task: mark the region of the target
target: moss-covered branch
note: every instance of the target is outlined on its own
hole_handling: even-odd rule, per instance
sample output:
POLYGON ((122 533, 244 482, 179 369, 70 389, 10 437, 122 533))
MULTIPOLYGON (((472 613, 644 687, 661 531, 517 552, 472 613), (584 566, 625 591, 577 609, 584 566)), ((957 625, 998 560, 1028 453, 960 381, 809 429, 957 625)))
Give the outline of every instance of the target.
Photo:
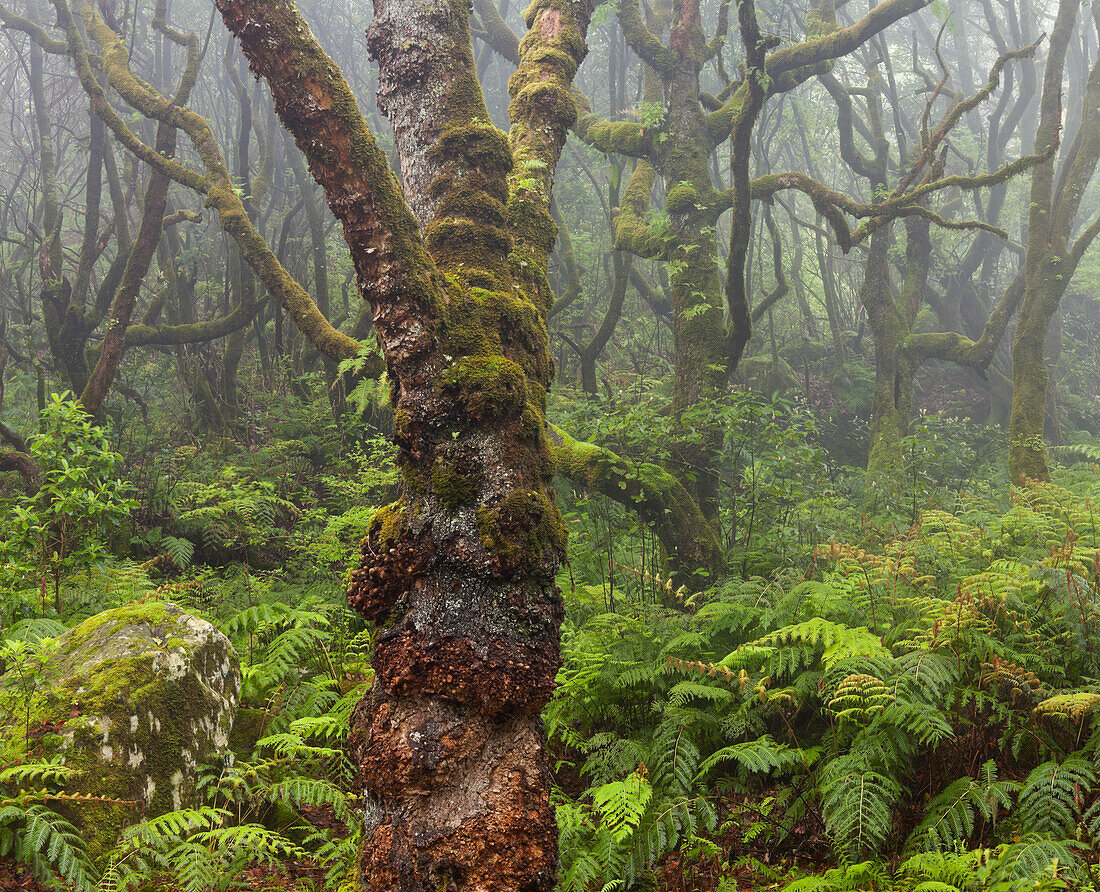
POLYGON ((1018 272, 991 312, 977 342, 957 332, 930 332, 913 335, 906 339, 900 350, 901 357, 910 369, 915 370, 929 360, 934 359, 952 363, 969 368, 984 374, 1003 338, 1009 322, 1017 310, 1024 295, 1025 277, 1018 272))
POLYGON ((556 228, 549 211, 554 174, 569 131, 579 116, 573 93, 573 79, 587 51, 586 36, 594 4, 589 0, 574 3, 567 0, 534 0, 524 14, 528 30, 520 45, 521 62, 508 83, 510 128, 509 141, 514 163, 508 182, 507 221, 513 236, 512 270, 526 280, 541 304, 540 311, 545 315, 554 301, 546 274, 546 263, 556 239, 556 228))
MULTIPOLYGON (((834 234, 841 249, 846 253, 851 250, 853 243, 851 230, 844 215, 858 216, 863 206, 843 194, 829 189, 817 180, 799 171, 765 175, 751 181, 751 198, 768 201, 779 191, 791 190, 801 192, 810 199, 815 209, 828 223, 834 234)), ((730 189, 721 195, 721 200, 716 209, 720 209, 723 203, 732 205, 733 193, 730 189)))
POLYGON ((805 68, 845 56, 896 22, 929 5, 930 0, 883 0, 858 21, 849 26, 775 51, 767 58, 766 69, 769 78, 775 78, 782 74, 796 69, 805 68))
MULTIPOLYGON (((829 93, 837 107, 838 137, 842 160, 859 175, 868 178, 882 175, 880 171, 883 164, 882 157, 885 147, 880 145, 872 146, 875 150, 875 157, 867 157, 856 147, 854 133, 860 123, 854 111, 850 92, 830 71, 819 76, 819 80, 829 93)), ((869 133, 865 137, 870 143, 871 139, 869 133)), ((865 132, 867 128, 863 125, 861 129, 865 132)))
POLYGON ((140 346, 170 346, 201 343, 221 338, 241 329, 251 320, 259 307, 239 303, 228 313, 215 319, 199 322, 157 325, 143 322, 127 326, 125 334, 125 345, 127 349, 140 346))
MULTIPOLYGON (((768 55, 762 66, 764 73, 759 80, 766 85, 767 96, 788 92, 801 84, 815 73, 824 74, 832 61, 851 52, 897 21, 928 5, 931 0, 884 0, 853 25, 839 30, 836 25, 831 3, 825 3, 811 15, 811 36, 802 42, 778 49, 768 55)), ((729 134, 735 118, 748 97, 749 85, 745 78, 728 86, 721 94, 722 105, 707 116, 707 125, 714 145, 721 144, 729 134)))
POLYGON ((573 129, 577 136, 588 145, 605 154, 617 154, 636 159, 652 158, 655 148, 653 128, 633 121, 612 122, 598 117, 590 112, 587 97, 574 89, 573 94, 578 109, 579 115, 573 129))
MULTIPOLYGON (((985 85, 972 96, 958 101, 936 128, 925 140, 921 153, 912 165, 908 174, 902 179, 894 190, 893 195, 900 195, 905 192, 927 166, 932 163, 939 147, 948 134, 963 116, 986 100, 999 87, 1003 68, 1011 61, 1032 58, 1039 44, 1039 40, 1018 50, 1001 54, 995 62, 985 85)), ((925 118, 928 112, 926 108, 925 118)))
MULTIPOLYGON (((438 317, 440 285, 436 268, 421 238, 418 225, 338 66, 327 56, 293 3, 218 1, 217 5, 228 28, 237 36, 253 70, 268 81, 278 116, 306 157, 314 178, 321 184, 334 215, 341 221, 356 269, 360 292, 372 302, 383 341, 395 342, 403 331, 402 351, 389 355, 389 361, 403 363, 410 375, 426 354, 436 352, 434 319, 438 317), (410 316, 422 321, 414 333, 407 327, 410 316)), ((352 347, 353 356, 359 344, 340 334, 352 347)), ((271 292, 278 294, 262 275, 271 292)))
POLYGON ((39 470, 29 456, 20 452, 0 449, 0 472, 13 471, 19 473, 27 490, 32 491, 37 489, 39 477, 39 470))
POLYGON ((639 0, 620 0, 618 18, 627 43, 643 62, 659 73, 667 73, 672 63, 671 49, 665 47, 660 40, 646 25, 641 14, 639 0))
POLYGON ((629 252, 638 257, 651 259, 662 256, 666 247, 666 234, 647 223, 645 218, 650 208, 651 193, 656 179, 656 172, 652 165, 645 161, 639 161, 634 170, 622 198, 618 215, 613 222, 613 229, 616 249, 629 252))
POLYGON ((0 21, 4 28, 22 32, 30 36, 39 47, 46 52, 57 55, 69 55, 69 46, 67 41, 54 38, 40 25, 24 17, 18 15, 4 6, 0 6, 0 21))
MULTIPOLYGON (((108 324, 97 362, 80 397, 81 404, 90 415, 98 415, 114 381, 127 346, 127 329, 132 318, 138 295, 163 234, 170 180, 166 174, 154 170, 147 187, 143 204, 143 213, 137 236, 131 247, 119 287, 111 306, 108 324)), ((168 38, 186 48, 187 58, 173 101, 176 105, 186 105, 197 81, 202 55, 201 46, 196 36, 183 34, 170 29, 164 21, 165 4, 162 0, 158 5, 157 26, 168 38)), ((171 159, 176 152, 178 131, 173 125, 161 121, 158 128, 155 147, 158 155, 171 159)))
POLYGON ((272 295, 278 299, 306 338, 321 351, 335 358, 348 358, 358 353, 359 343, 336 330, 320 312, 308 294, 283 267, 251 223, 233 184, 208 122, 203 117, 156 92, 129 70, 129 51, 88 0, 78 0, 84 27, 103 51, 103 70, 111 87, 135 110, 152 119, 185 132, 206 167, 205 176, 163 155, 139 140, 112 108, 90 66, 81 35, 66 0, 53 0, 83 87, 91 99, 94 110, 124 147, 162 174, 205 196, 207 205, 216 209, 223 229, 235 240, 242 254, 272 295))
MULTIPOLYGON (((720 54, 726 42, 728 36, 730 0, 721 0, 718 13, 718 21, 715 33, 707 45, 705 58, 709 60, 720 54)), ((715 108, 720 107, 720 103, 711 97, 715 104, 715 108)), ((701 99, 705 98, 701 94, 701 99)))
POLYGON ((686 574, 702 569, 714 574, 721 572, 725 564, 724 552, 718 535, 685 488, 675 477, 656 465, 648 463, 633 463, 607 449, 591 443, 577 441, 558 428, 551 428, 551 449, 555 472, 584 488, 594 490, 636 512, 654 530, 665 549, 675 573, 686 574))

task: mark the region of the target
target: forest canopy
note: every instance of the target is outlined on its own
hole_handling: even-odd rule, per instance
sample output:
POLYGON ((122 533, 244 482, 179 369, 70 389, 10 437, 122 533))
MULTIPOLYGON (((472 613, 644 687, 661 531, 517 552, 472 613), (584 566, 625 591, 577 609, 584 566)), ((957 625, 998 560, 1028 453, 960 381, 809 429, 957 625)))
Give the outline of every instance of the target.
POLYGON ((1100 200, 1100 13, 1076 0, 615 0, 373 0, 0 0, 0 888, 209 892, 225 889, 630 892, 1090 889, 1100 880, 1100 650, 1096 647, 1100 546, 1093 508, 1100 491, 1100 200))

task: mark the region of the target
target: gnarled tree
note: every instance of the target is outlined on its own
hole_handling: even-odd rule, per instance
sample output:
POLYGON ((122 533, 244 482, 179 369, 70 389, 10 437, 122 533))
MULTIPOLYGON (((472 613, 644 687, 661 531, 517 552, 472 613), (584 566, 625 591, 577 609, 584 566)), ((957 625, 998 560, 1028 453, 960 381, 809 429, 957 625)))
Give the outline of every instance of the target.
POLYGON ((367 797, 363 876, 366 889, 551 889, 556 879, 556 834, 539 713, 549 696, 557 666, 561 602, 553 580, 565 545, 565 528, 554 503, 544 410, 552 373, 545 319, 552 300, 545 267, 556 233, 549 209, 553 171, 575 111, 568 87, 583 56, 590 9, 585 3, 538 0, 529 7, 519 66, 510 83, 512 128, 507 136, 491 125, 476 77, 465 2, 377 2, 367 42, 380 68, 379 103, 394 127, 403 178, 399 187, 335 64, 327 57, 292 4, 218 0, 218 6, 254 69, 270 84, 279 118, 296 139, 343 229, 391 376, 395 431, 406 482, 402 500, 377 513, 352 582, 351 603, 383 627, 374 655, 375 686, 354 717, 353 740, 367 797))

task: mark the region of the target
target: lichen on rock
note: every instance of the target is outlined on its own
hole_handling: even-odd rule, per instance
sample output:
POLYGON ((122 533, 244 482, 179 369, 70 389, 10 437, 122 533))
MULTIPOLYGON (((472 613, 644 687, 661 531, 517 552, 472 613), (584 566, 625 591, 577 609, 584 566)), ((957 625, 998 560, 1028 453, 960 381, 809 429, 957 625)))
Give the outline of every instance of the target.
POLYGON ((95 615, 56 640, 41 678, 30 692, 12 672, 0 677, 0 756, 5 764, 55 757, 79 770, 67 789, 94 798, 67 808, 67 815, 81 830, 93 855, 106 851, 128 823, 199 803, 195 770, 229 753, 229 737, 239 700, 241 676, 238 657, 227 639, 214 626, 165 601, 133 604, 95 615))

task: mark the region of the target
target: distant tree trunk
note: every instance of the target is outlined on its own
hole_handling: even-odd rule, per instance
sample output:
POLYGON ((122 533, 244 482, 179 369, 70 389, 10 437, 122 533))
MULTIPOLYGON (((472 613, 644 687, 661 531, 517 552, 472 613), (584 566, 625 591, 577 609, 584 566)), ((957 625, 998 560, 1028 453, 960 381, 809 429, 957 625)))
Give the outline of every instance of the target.
POLYGON ((896 490, 903 471, 901 440, 907 430, 911 408, 911 377, 904 393, 896 393, 898 351, 909 332, 909 323, 891 294, 888 255, 891 239, 888 227, 883 227, 872 236, 860 294, 874 337, 875 386, 872 399, 869 447, 867 470, 871 485, 879 489, 896 490))
MULTIPOLYGON (((1057 177, 1053 154, 1032 172, 1027 241, 1024 268, 1024 290, 1013 348, 1013 397, 1009 428, 1009 474, 1014 483, 1026 479, 1047 480, 1050 476, 1045 450, 1044 433, 1049 377, 1045 348, 1052 319, 1084 253, 1100 231, 1100 221, 1094 221, 1073 239, 1077 215, 1085 192, 1100 159, 1100 60, 1090 71, 1079 113, 1079 137, 1065 157, 1057 177)), ((1040 103, 1040 121, 1036 136, 1036 152, 1056 146, 1062 119, 1062 85, 1067 46, 1073 33, 1080 4, 1069 0, 1060 0, 1056 20, 1052 29, 1040 103)))

